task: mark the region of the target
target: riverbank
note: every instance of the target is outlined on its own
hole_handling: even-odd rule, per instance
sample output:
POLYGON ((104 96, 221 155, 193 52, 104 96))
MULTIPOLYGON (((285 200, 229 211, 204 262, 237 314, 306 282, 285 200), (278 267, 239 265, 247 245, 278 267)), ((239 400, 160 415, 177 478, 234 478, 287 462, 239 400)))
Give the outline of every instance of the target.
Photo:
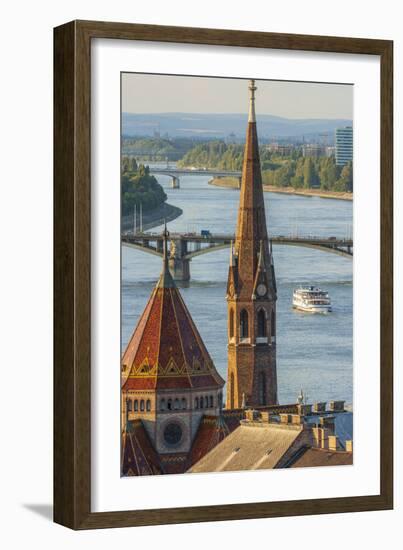
MULTIPOLYGON (((150 211, 143 213, 143 220, 142 229, 145 231, 157 226, 162 225, 166 221, 167 223, 174 220, 183 214, 183 210, 176 206, 166 203, 165 203, 150 211)), ((122 218, 122 230, 133 230, 134 217, 129 215, 122 218)), ((139 217, 139 212, 137 209, 137 229, 138 231, 140 222, 139 217)))
MULTIPOLYGON (((263 191, 268 192, 306 196, 314 196, 322 198, 345 200, 353 200, 353 193, 332 191, 327 191, 320 189, 296 189, 292 187, 278 187, 270 185, 263 185, 263 191)), ((214 178, 209 181, 209 185, 214 185, 220 187, 232 188, 239 189, 239 182, 237 178, 225 177, 223 178, 214 178)))

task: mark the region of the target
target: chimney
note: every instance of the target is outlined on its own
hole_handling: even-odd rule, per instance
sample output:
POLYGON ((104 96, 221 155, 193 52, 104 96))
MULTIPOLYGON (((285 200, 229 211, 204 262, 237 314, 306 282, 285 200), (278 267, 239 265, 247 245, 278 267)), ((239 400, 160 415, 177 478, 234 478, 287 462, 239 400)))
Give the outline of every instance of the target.
POLYGON ((348 452, 352 453, 353 451, 353 440, 346 440, 345 443, 345 448, 346 452, 348 452))
POLYGON ((318 402, 313 404, 313 411, 316 413, 321 413, 326 411, 326 402, 318 402))
POLYGON ((270 413, 267 411, 261 411, 260 415, 261 417, 262 422, 270 423, 270 413))
POLYGON ((291 423, 293 424, 300 425, 304 423, 304 417, 298 414, 292 414, 291 417, 291 423))
POLYGON ((308 404, 297 403, 297 413, 302 416, 304 416, 308 415, 312 413, 312 405, 308 404))
POLYGON ((329 404, 329 410, 333 412, 344 412, 344 407, 345 403, 344 399, 343 401, 339 400, 340 401, 330 401, 329 404))
POLYGON ((333 434, 334 434, 335 428, 335 417, 333 416, 326 416, 324 417, 320 417, 319 419, 319 423, 321 427, 326 428, 333 434))
POLYGON ((279 416, 280 416, 280 420, 281 424, 286 424, 290 423, 291 417, 291 415, 287 413, 280 413, 279 416))
POLYGON ((327 449, 328 447, 328 443, 329 433, 327 428, 319 427, 313 427, 312 432, 314 444, 317 448, 323 449, 327 449))
POLYGON ((259 412, 253 409, 247 409, 244 414, 245 414, 245 419, 250 422, 251 422, 255 421, 259 419, 259 412))
POLYGON ((333 435, 329 435, 328 438, 328 447, 330 451, 337 451, 339 447, 338 438, 337 436, 333 435))

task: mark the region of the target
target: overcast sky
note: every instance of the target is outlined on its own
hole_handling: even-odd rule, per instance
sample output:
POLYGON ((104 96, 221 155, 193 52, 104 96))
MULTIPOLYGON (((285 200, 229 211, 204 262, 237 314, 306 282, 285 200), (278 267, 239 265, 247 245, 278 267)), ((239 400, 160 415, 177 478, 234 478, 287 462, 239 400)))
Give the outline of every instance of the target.
MULTIPOLYGON (((193 113, 243 113, 248 111, 248 88, 247 81, 240 79, 233 79, 124 73, 122 77, 122 112, 141 113, 161 113, 170 112, 193 113)), ((256 81, 258 89, 256 96, 256 114, 269 114, 289 118, 353 118, 353 86, 349 85, 276 81, 256 81)))

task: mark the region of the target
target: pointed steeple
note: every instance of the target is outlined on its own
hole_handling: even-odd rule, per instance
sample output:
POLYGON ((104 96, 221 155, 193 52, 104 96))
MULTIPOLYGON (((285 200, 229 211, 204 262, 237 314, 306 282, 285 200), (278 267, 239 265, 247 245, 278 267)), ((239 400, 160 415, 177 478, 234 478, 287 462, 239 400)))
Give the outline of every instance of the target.
POLYGON ((162 272, 123 355, 121 364, 125 367, 122 376, 122 390, 182 388, 202 387, 218 388, 223 386, 224 382, 218 373, 169 270, 168 243, 169 233, 165 224, 163 235, 163 265, 162 272))
POLYGON ((275 303, 277 299, 273 258, 267 230, 258 141, 255 106, 255 80, 249 82, 249 110, 243 166, 235 245, 231 254, 227 286, 228 320, 228 358, 227 409, 239 408, 245 404, 252 407, 277 404, 277 384, 275 335, 276 307, 275 303))
POLYGON ((249 86, 249 112, 242 175, 242 179, 235 245, 235 254, 238 259, 238 270, 241 296, 246 299, 251 296, 256 274, 259 255, 265 258, 267 271, 269 272, 270 261, 270 255, 267 231, 259 152, 255 108, 255 93, 257 89, 255 81, 251 80, 249 86), (264 255, 258 254, 262 245, 264 249, 264 255))

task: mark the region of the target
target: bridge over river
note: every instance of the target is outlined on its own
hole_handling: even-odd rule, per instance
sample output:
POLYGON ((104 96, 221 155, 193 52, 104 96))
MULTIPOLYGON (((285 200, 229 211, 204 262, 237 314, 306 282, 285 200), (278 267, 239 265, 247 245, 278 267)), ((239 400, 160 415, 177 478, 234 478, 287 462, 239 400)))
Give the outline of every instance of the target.
MULTIPOLYGON (((191 233, 170 233, 170 251, 169 264, 170 270, 175 280, 186 281, 190 279, 190 260, 200 255, 228 248, 235 239, 235 234, 212 234, 207 231, 203 234, 191 233)), ((302 246, 340 255, 349 258, 353 258, 353 240, 349 238, 325 237, 316 236, 278 235, 273 235, 269 237, 271 244, 289 246, 302 246)), ((125 232, 121 236, 122 245, 162 257, 163 251, 163 235, 159 233, 139 233, 125 232)))
POLYGON ((180 188, 180 176, 184 175, 201 176, 221 177, 231 177, 238 178, 240 188, 242 172, 240 171, 217 170, 199 169, 185 168, 181 169, 167 166, 169 167, 164 168, 160 167, 150 167, 150 173, 156 175, 165 175, 171 177, 172 181, 172 188, 180 188))

